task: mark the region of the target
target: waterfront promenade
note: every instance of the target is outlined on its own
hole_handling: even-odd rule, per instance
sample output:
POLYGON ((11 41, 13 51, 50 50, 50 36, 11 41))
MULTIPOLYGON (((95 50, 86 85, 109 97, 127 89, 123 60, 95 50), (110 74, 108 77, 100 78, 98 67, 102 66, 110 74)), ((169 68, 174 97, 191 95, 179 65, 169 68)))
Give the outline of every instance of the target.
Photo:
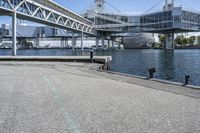
POLYGON ((200 133, 200 90, 197 90, 175 85, 161 83, 156 81, 147 80, 99 71, 95 70, 100 66, 100 64, 60 62, 0 62, 0 79, 1 83, 0 88, 0 132, 3 133, 86 133, 200 133))

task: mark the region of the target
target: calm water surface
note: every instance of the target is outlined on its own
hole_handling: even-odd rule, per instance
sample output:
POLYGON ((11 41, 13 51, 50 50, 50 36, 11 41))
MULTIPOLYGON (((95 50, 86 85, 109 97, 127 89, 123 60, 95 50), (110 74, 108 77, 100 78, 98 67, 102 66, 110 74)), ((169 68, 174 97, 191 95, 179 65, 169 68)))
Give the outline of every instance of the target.
MULTIPOLYGON (((105 51, 97 52, 94 54, 99 55, 109 55, 113 57, 113 59, 110 65, 111 65, 111 70, 124 73, 136 75, 141 76, 148 76, 147 70, 151 67, 155 67, 157 69, 156 78, 180 82, 184 82, 184 76, 185 74, 189 74, 191 75, 190 84, 196 85, 200 85, 200 50, 176 50, 172 51, 156 50, 148 49, 146 50, 133 50, 111 51, 105 51)), ((18 50, 18 55, 26 55, 49 56, 53 56, 80 55, 84 55, 79 51, 78 50, 75 54, 74 52, 73 54, 71 50, 63 49, 48 49, 44 50, 40 49, 42 50, 18 50)), ((0 51, 0 55, 9 55, 11 54, 11 50, 5 50, 1 49, 0 51)), ((84 54, 85 55, 89 55, 89 51, 87 49, 84 54)))

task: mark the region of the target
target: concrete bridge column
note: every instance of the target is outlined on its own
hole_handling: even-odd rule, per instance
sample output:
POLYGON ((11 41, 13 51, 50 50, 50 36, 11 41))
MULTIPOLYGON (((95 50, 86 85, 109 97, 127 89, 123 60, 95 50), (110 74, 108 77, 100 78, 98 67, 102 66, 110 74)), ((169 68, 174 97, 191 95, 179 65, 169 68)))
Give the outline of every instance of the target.
POLYGON ((83 39, 84 35, 82 30, 81 35, 81 50, 83 53, 84 50, 83 43, 83 39))
POLYGON ((96 48, 98 51, 99 47, 99 39, 100 38, 96 37, 96 48))
POLYGON ((108 39, 108 51, 110 48, 110 39, 108 39))
POLYGON ((68 41, 70 39, 66 38, 65 47, 68 47, 69 46, 68 41))
POLYGON ((59 39, 58 39, 60 42, 60 47, 63 48, 63 41, 62 37, 59 39))
POLYGON ((17 53, 16 48, 16 22, 17 16, 16 18, 16 13, 14 10, 12 18, 12 56, 16 56, 17 53))
POLYGON ((74 35, 74 31, 72 34, 72 51, 74 52, 75 51, 74 46, 75 48, 76 41, 74 35))
POLYGON ((121 37, 121 42, 123 45, 124 41, 124 37, 121 37))
POLYGON ((170 33, 166 34, 166 37, 164 49, 168 50, 173 49, 174 49, 174 33, 170 33))
POLYGON ((68 47, 67 46, 68 38, 64 37, 64 48, 68 47))
POLYGON ((103 49, 105 45, 105 40, 103 36, 102 38, 102 45, 103 49))
POLYGON ((113 39, 112 37, 112 49, 114 49, 115 41, 114 37, 113 39))

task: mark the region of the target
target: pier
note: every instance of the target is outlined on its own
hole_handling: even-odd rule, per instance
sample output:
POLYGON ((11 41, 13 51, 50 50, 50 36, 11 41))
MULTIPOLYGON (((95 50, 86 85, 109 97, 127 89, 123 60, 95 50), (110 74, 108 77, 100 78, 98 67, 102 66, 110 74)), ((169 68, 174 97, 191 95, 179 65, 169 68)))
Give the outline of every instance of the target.
POLYGON ((122 133, 145 132, 190 132, 194 133, 200 131, 200 90, 171 84, 163 83, 157 81, 141 79, 102 71, 97 71, 101 64, 92 63, 70 62, 45 62, 31 61, 27 62, 23 61, 11 61, 13 62, 0 61, 0 78, 1 82, 0 93, 0 132, 39 132, 43 133, 50 132, 92 133, 122 133))
MULTIPOLYGON (((91 58, 88 56, 0 56, 0 61, 33 61, 50 62, 83 62, 88 63, 90 62, 91 64, 91 58)), ((93 62, 96 63, 108 64, 112 59, 112 57, 110 56, 94 56, 93 58, 93 62)))

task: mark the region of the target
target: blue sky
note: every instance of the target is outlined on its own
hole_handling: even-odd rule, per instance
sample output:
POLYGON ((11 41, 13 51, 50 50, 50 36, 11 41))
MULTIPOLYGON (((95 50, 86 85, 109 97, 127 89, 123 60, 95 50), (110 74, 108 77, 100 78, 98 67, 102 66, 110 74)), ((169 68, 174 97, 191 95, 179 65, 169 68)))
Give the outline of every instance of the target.
MULTIPOLYGON (((105 0, 110 4, 114 6, 114 7, 127 14, 135 14, 144 12, 151 8, 154 5, 160 1, 161 0, 105 0)), ((88 8, 88 7, 94 3, 94 0, 53 0, 56 2, 78 13, 82 12, 83 11, 88 8)), ((182 1, 186 3, 195 9, 199 10, 200 12, 200 0, 174 0, 177 1, 182 1)), ((0 24, 3 23, 11 23, 11 19, 9 19, 6 17, 0 17, 0 24)), ((155 10, 160 9, 161 9, 164 3, 164 0, 163 1, 163 2, 156 7, 155 10)), ((181 2, 176 2, 179 3, 181 2)))
MULTIPOLYGON (((160 1, 161 0, 106 0, 107 2, 111 4, 116 8, 123 12, 143 12, 147 10, 160 1)), ((55 0, 53 1, 57 2, 74 11, 79 12, 84 9, 90 5, 95 1, 93 0, 55 0)), ((200 0, 174 0, 178 2, 175 2, 179 4, 182 3, 179 1, 182 1, 186 3, 195 9, 199 9, 200 11, 200 0)), ((163 0, 163 2, 158 6, 161 8, 165 0, 163 0)))

